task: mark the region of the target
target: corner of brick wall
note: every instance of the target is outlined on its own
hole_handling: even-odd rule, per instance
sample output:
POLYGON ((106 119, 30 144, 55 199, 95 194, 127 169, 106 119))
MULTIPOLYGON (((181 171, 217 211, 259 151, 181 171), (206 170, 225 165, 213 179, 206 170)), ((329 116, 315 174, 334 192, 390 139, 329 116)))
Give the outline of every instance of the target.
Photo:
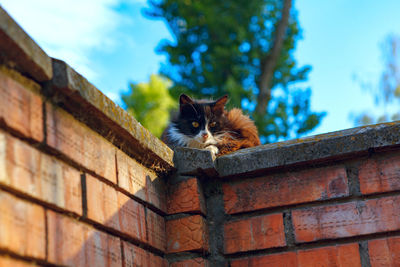
MULTIPOLYGON (((400 266, 400 122, 395 122, 352 129, 330 134, 267 145, 237 152, 214 160, 214 172, 219 175, 207 176, 200 166, 193 166, 193 162, 182 168, 187 172, 199 172, 201 179, 207 205, 207 220, 209 228, 210 253, 207 258, 213 266, 385 266, 400 266)), ((181 162, 188 160, 191 153, 182 152, 181 162)), ((209 169, 209 164, 205 164, 203 169, 209 169)))
POLYGON ((177 174, 169 178, 167 194, 167 210, 168 214, 166 217, 167 247, 167 257, 172 266, 208 266, 208 262, 205 258, 209 250, 208 240, 209 236, 206 218, 206 212, 204 196, 200 181, 198 177, 188 176, 182 176, 177 174))
MULTIPOLYGON (((197 182, 202 189, 205 205, 205 217, 208 234, 208 249, 204 257, 210 266, 374 266, 400 266, 400 122, 394 122, 357 128, 243 150, 214 159, 206 152, 183 148, 176 151, 178 173, 192 177, 197 177, 197 182)), ((180 184, 184 187, 196 178, 188 178, 180 184)), ((186 255, 186 261, 196 258, 196 254, 186 255)), ((172 194, 172 198, 185 199, 178 194, 172 194)), ((185 256, 177 253, 176 258, 185 256)), ((189 216, 182 211, 182 217, 189 216)))

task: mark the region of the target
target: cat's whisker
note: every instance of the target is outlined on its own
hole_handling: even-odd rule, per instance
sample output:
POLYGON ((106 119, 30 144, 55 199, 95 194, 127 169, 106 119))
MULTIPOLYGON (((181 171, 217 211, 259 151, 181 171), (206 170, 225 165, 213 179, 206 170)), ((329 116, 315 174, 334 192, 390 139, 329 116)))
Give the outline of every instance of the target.
POLYGON ((232 134, 230 135, 233 137, 232 135, 237 135, 237 132, 231 131, 219 131, 221 132, 217 132, 217 134, 220 133, 222 133, 218 135, 228 134, 232 134))
POLYGON ((237 134, 237 133, 233 131, 223 130, 221 131, 216 132, 219 133, 230 133, 237 134))
POLYGON ((214 138, 216 141, 217 142, 221 142, 223 140, 222 137, 218 136, 214 136, 214 138))
POLYGON ((237 140, 239 139, 234 136, 235 135, 238 133, 236 133, 232 131, 225 131, 219 134, 217 134, 213 137, 216 139, 218 139, 218 141, 222 141, 223 139, 226 135, 226 134, 233 133, 231 134, 229 136, 229 138, 233 140, 237 140), (234 134, 233 136, 232 134, 233 134, 234 134))

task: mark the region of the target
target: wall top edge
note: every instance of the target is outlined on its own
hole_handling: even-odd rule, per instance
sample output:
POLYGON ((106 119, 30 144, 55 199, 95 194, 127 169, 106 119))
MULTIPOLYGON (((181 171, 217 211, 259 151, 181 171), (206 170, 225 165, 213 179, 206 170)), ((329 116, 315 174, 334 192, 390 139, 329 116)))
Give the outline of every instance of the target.
POLYGON ((0 62, 8 66, 17 70, 23 74, 39 82, 49 81, 52 77, 52 70, 51 59, 13 19, 0 5, 0 62))
POLYGON ((173 151, 159 139, 154 136, 133 117, 102 93, 84 77, 63 61, 49 57, 15 21, 0 7, 0 64, 8 68, 13 69, 25 76, 40 84, 43 88, 42 93, 54 103, 65 109, 81 121, 102 135, 107 139, 145 165, 159 172, 168 172, 174 170, 173 157, 173 151))
MULTIPOLYGON (((161 162, 164 169, 172 169, 174 165, 173 162, 173 151, 159 139, 153 135, 132 116, 100 91, 85 78, 63 61, 56 59, 52 59, 54 75, 51 82, 51 86, 47 88, 46 94, 53 98, 55 102, 65 107, 72 113, 76 113, 78 117, 86 117, 81 119, 88 122, 86 124, 91 124, 90 120, 93 116, 110 129, 126 137, 128 140, 124 145, 129 147, 129 139, 134 139, 134 143, 130 146, 140 146, 145 150, 134 156, 144 164, 151 157, 161 162)), ((113 135, 112 133, 106 134, 104 135, 113 135)))
POLYGON ((193 175, 204 170, 208 173, 215 173, 220 177, 236 176, 251 173, 259 173, 265 170, 300 164, 310 162, 319 162, 329 160, 339 159, 354 154, 367 153, 372 150, 387 149, 391 147, 396 148, 400 148, 400 121, 378 124, 359 127, 312 136, 280 142, 244 149, 219 157, 213 160, 210 153, 202 152, 201 156, 195 156, 202 158, 195 163, 187 161, 199 150, 183 149, 179 149, 180 158, 177 165, 178 172, 184 175, 193 175), (214 171, 210 171, 213 167, 214 171))

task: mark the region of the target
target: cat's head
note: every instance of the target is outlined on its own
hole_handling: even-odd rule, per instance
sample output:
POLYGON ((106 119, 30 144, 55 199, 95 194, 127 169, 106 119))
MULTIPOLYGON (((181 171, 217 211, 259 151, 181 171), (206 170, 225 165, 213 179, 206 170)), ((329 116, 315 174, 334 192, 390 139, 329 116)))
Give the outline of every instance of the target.
POLYGON ((172 122, 169 134, 170 138, 171 138, 182 146, 198 148, 203 148, 210 145, 216 145, 222 138, 227 121, 224 112, 225 105, 229 99, 226 95, 215 101, 209 100, 195 100, 184 94, 180 95, 180 103, 179 114, 172 122))

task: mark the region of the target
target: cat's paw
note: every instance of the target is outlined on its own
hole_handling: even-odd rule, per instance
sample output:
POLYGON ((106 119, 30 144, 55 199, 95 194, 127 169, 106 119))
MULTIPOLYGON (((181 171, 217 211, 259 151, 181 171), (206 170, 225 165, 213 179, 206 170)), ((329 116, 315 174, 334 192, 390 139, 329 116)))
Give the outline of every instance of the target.
POLYGON ((205 148, 205 149, 210 151, 213 155, 214 156, 215 156, 219 153, 219 149, 215 146, 214 145, 210 145, 205 148))

